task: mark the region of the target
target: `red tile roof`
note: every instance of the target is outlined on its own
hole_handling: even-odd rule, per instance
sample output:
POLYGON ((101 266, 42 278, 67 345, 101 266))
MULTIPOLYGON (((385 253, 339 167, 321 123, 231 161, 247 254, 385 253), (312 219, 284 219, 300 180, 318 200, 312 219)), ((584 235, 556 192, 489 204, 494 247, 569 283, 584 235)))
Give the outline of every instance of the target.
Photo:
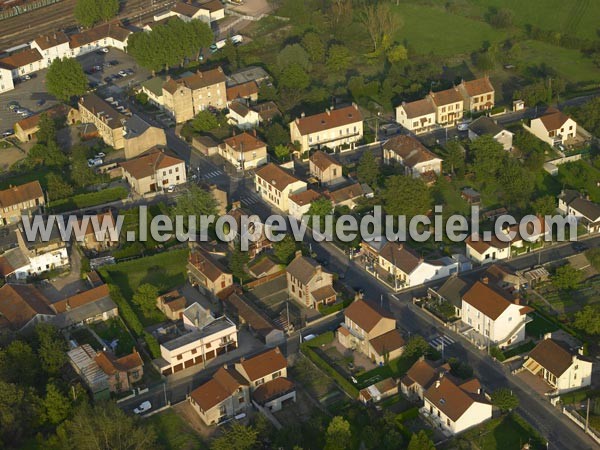
POLYGON ((254 81, 248 81, 248 82, 229 87, 226 89, 227 97, 227 101, 232 101, 239 98, 249 98, 258 95, 259 89, 258 84, 254 81))
POLYGON ((65 33, 61 31, 56 31, 58 32, 53 32, 39 37, 35 39, 35 43, 41 48, 39 49, 45 50, 59 45, 64 44, 69 42, 69 38, 65 33))
POLYGON ((428 400, 453 421, 458 421, 474 402, 484 403, 488 403, 483 396, 471 394, 470 392, 462 389, 447 377, 443 377, 439 383, 433 383, 429 389, 425 392, 424 397, 428 400))
POLYGON ((380 251, 379 255, 391 264, 407 274, 412 273, 419 265, 423 260, 411 249, 402 244, 395 242, 387 242, 380 251))
POLYGON ((38 180, 16 186, 0 191, 0 207, 5 208, 9 208, 9 207, 41 198, 43 199, 44 195, 40 184, 38 180))
POLYGON ((190 254, 188 262, 200 272, 213 282, 228 272, 216 261, 207 253, 203 250, 199 248, 195 248, 190 254))
POLYGON ((430 114, 434 114, 436 110, 428 98, 423 99, 408 103, 402 103, 401 107, 402 106, 406 114, 407 118, 411 119, 424 116, 430 114))
POLYGON ((95 288, 79 293, 60 301, 53 303, 52 306, 57 313, 62 313, 67 311, 99 300, 106 297, 110 296, 108 285, 104 284, 95 288))
POLYGON ((78 48, 105 38, 110 37, 124 43, 132 32, 122 26, 120 22, 112 22, 110 23, 106 23, 74 35, 70 35, 70 48, 78 48))
POLYGON ((372 304, 364 300, 360 299, 355 301, 344 310, 344 315, 368 334, 383 318, 394 319, 393 315, 390 312, 384 311, 372 304))
POLYGON ((252 382, 253 382, 273 373, 287 368, 287 360, 282 354, 279 348, 275 346, 275 348, 250 358, 241 360, 239 364, 241 365, 252 382))
POLYGON ((295 194, 289 195, 289 200, 300 206, 308 205, 315 200, 321 197, 319 193, 311 189, 295 194))
POLYGON ((439 107, 455 103, 463 103, 463 98, 459 92, 457 86, 449 89, 437 92, 431 92, 429 95, 435 104, 435 105, 439 107))
POLYGON ((534 360, 543 367, 557 377, 559 377, 570 367, 573 362, 573 354, 562 345, 552 339, 545 339, 537 344, 535 348, 529 353, 529 358, 534 360))
POLYGON ((255 135, 245 132, 244 133, 230 137, 224 140, 224 143, 233 149, 244 153, 254 151, 266 147, 266 144, 259 139, 255 135))
POLYGON ((274 163, 270 163, 258 169, 255 173, 258 177, 263 179, 269 184, 279 191, 283 191, 288 185, 296 182, 300 180, 290 174, 285 170, 274 163))
POLYGON ((374 338, 369 341, 371 345, 378 355, 382 356, 386 354, 397 350, 405 346, 405 341, 400 333, 397 329, 395 329, 374 338))
POLYGON ((357 105, 353 105, 344 108, 329 110, 319 114, 299 118, 295 120, 301 135, 306 135, 338 127, 352 124, 363 121, 362 115, 357 105))
POLYGON ((94 359, 103 372, 108 375, 112 375, 118 372, 127 372, 143 366, 143 361, 138 352, 134 349, 132 353, 116 359, 115 356, 105 351, 98 353, 94 359))
POLYGON ((569 116, 554 108, 549 108, 544 115, 539 118, 543 124, 548 131, 552 131, 560 129, 564 125, 567 120, 569 120, 569 116))
POLYGON ((158 149, 153 149, 155 150, 131 160, 120 163, 121 167, 136 179, 142 179, 154 175, 157 170, 172 167, 183 163, 183 160, 169 155, 162 150, 158 149))
POLYGON ((12 329, 19 330, 38 314, 49 315, 54 315, 54 311, 51 309, 49 301, 41 292, 31 285, 20 285, 6 284, 0 288, 0 317, 3 317, 10 325, 12 329))
POLYGON ((0 65, 8 69, 17 69, 26 65, 42 60, 43 58, 39 51, 36 49, 29 49, 19 52, 7 57, 0 59, 0 65))
POLYGON ((469 81, 463 81, 461 86, 464 87, 466 93, 470 96, 477 96, 494 92, 494 88, 489 79, 490 78, 486 76, 481 78, 469 81))
POLYGON ((318 150, 310 156, 310 161, 316 166, 323 171, 327 169, 332 165, 341 166, 341 164, 332 156, 322 151, 318 150))
POLYGON ((199 71, 189 76, 175 80, 176 79, 170 79, 163 84, 163 89, 172 94, 177 91, 177 90, 181 84, 192 90, 195 90, 221 83, 225 83, 226 79, 225 75, 221 67, 217 67, 217 68, 209 70, 203 72, 199 71))
POLYGON ((210 380, 191 392, 190 396, 194 402, 196 402, 204 412, 208 411, 226 400, 237 391, 238 388, 248 384, 242 380, 240 375, 233 369, 228 369, 221 367, 217 371, 211 380, 210 380))
POLYGON ((294 383, 284 377, 279 377, 261 385, 254 391, 252 395, 255 401, 261 404, 263 404, 293 391, 294 389, 294 383))
POLYGON ((404 165, 408 167, 413 167, 420 163, 431 161, 435 159, 440 159, 439 157, 428 149, 415 138, 407 135, 399 135, 386 141, 383 146, 384 150, 389 150, 401 157, 404 165))
POLYGON ((513 303, 491 287, 479 281, 478 281, 463 295, 463 300, 494 321, 513 303))

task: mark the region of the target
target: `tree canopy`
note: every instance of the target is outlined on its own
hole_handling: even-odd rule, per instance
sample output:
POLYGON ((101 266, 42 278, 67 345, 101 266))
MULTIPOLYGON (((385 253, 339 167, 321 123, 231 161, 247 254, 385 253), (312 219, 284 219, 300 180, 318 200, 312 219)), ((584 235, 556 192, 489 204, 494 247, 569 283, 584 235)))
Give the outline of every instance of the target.
POLYGON ((325 450, 346 450, 350 445, 352 435, 349 422, 341 416, 334 416, 327 427, 325 450))
POLYGON ((519 400, 517 396, 513 394, 511 390, 506 388, 499 388, 491 394, 492 403, 502 411, 511 411, 519 406, 519 400))
POLYGON ((255 447, 258 442, 258 432, 254 427, 246 426, 234 421, 231 426, 227 428, 226 432, 221 436, 213 440, 211 444, 211 450, 229 450, 233 449, 238 450, 249 450, 255 447))
POLYGON ((119 0, 77 0, 74 11, 74 14, 77 22, 85 27, 90 27, 98 23, 109 20, 117 15, 119 11, 119 0))
POLYGON ((146 283, 139 286, 133 296, 132 301, 147 315, 152 313, 156 308, 156 300, 158 296, 158 288, 152 284, 146 283))
POLYGON ((415 178, 401 175, 397 175, 386 178, 385 187, 382 192, 382 198, 387 213, 396 216, 401 215, 405 215, 409 218, 421 214, 425 214, 430 210, 431 198, 430 192, 424 181, 419 178, 415 178))
POLYGON ((358 164, 357 170, 357 174, 359 181, 363 182, 371 186, 375 185, 379 177, 380 169, 375 157, 371 151, 365 151, 361 157, 358 164))
POLYGON ((425 430, 421 430, 417 433, 414 433, 411 437, 407 450, 435 450, 435 446, 425 430))
POLYGON ((585 307, 576 313, 573 324, 576 328, 581 330, 590 335, 596 335, 600 334, 600 308, 596 306, 590 305, 586 305, 585 307))
POLYGON ((88 80, 79 62, 74 58, 65 57, 61 59, 55 59, 50 65, 46 74, 46 87, 49 93, 59 100, 67 102, 74 97, 78 97, 86 93, 89 87, 88 80))
POLYGON ((282 240, 273 244, 274 250, 275 255, 279 261, 283 264, 289 264, 294 257, 295 253, 298 248, 297 243, 291 235, 286 235, 282 240))
POLYGON ((583 277, 582 272, 578 270, 569 264, 565 265, 557 268, 554 275, 552 277, 552 282, 558 289, 563 290, 573 290, 577 288, 583 277))

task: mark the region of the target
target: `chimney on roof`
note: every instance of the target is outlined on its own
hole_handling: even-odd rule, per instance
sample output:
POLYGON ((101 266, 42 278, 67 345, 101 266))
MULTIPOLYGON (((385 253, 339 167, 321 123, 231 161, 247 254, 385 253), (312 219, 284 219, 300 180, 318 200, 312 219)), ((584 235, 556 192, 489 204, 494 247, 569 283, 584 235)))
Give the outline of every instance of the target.
POLYGON ((328 116, 332 113, 331 112, 330 108, 326 108, 326 112, 328 116))
POLYGON ((435 387, 436 389, 440 387, 440 380, 436 380, 435 385, 435 387))
POLYGON ((303 111, 301 114, 301 118, 304 118, 305 117, 305 113, 303 111))
POLYGON ((519 305, 521 305, 521 299, 518 295, 514 300, 514 304, 519 305))
POLYGON ((489 281, 489 277, 488 276, 484 276, 481 281, 482 281, 483 284, 488 285, 489 281))
POLYGON ((254 137, 257 137, 257 132, 255 128, 254 127, 253 132, 254 137))
POLYGON ((240 201, 234 201, 232 204, 232 208, 235 209, 237 209, 241 207, 241 205, 240 201))

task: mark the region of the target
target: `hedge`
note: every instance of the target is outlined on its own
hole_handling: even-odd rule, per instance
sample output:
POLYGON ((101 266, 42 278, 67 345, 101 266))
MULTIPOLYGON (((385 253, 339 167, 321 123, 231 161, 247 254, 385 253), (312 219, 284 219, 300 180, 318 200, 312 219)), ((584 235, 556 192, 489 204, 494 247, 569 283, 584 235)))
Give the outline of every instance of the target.
POLYGON ((141 336, 144 330, 142 324, 137 315, 127 300, 123 296, 118 287, 114 286, 110 286, 110 293, 111 297, 115 302, 119 308, 120 314, 127 326, 137 337, 141 336))
POLYGON ((417 407, 413 407, 397 415, 396 418, 397 421, 402 422, 409 420, 413 420, 419 417, 419 408, 417 407))
POLYGON ((305 342, 301 347, 303 353, 318 367, 334 379, 334 380, 351 398, 356 399, 359 393, 358 389, 354 386, 342 375, 330 365, 309 346, 305 342))
POLYGON ((588 399, 589 398, 594 398, 600 395, 600 390, 596 390, 588 388, 584 388, 579 390, 570 392, 562 395, 560 397, 563 404, 569 404, 578 403, 588 399))
POLYGON ((54 213, 68 211, 95 206, 120 200, 126 198, 129 194, 127 189, 123 187, 116 187, 93 192, 80 194, 67 198, 54 201, 50 203, 49 207, 54 213))
POLYGON ((153 358, 157 358, 161 357, 160 345, 156 338, 151 334, 146 331, 143 331, 143 337, 151 354, 153 358))

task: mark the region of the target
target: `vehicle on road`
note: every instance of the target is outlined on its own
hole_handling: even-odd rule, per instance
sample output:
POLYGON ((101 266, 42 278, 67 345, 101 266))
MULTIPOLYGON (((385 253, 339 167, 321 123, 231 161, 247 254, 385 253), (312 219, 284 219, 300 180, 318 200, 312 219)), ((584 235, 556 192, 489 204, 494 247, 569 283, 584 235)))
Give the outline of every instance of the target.
POLYGON ((458 123, 458 127, 457 125, 458 131, 468 131, 469 123, 470 122, 464 121, 458 123))
POLYGON ((572 244, 573 251, 574 250, 578 252, 583 252, 587 250, 588 250, 588 247, 585 243, 581 242, 576 242, 572 244))
POLYGON ((171 193, 174 192, 175 188, 175 186, 173 185, 169 185, 167 188, 167 192, 171 193))
POLYGON ((45 104, 46 100, 44 99, 39 99, 36 103, 37 106, 43 106, 45 104))
POLYGON ((139 406, 134 409, 134 413, 137 414, 141 414, 150 410, 152 406, 150 402, 151 401, 143 401, 139 406))
POLYGON ((2 137, 8 137, 13 135, 14 133, 14 131, 12 130, 7 130, 2 133, 2 137))
POLYGON ((218 41, 217 41, 210 46, 209 48, 211 53, 216 53, 217 51, 225 46, 227 42, 227 39, 222 39, 218 41))

